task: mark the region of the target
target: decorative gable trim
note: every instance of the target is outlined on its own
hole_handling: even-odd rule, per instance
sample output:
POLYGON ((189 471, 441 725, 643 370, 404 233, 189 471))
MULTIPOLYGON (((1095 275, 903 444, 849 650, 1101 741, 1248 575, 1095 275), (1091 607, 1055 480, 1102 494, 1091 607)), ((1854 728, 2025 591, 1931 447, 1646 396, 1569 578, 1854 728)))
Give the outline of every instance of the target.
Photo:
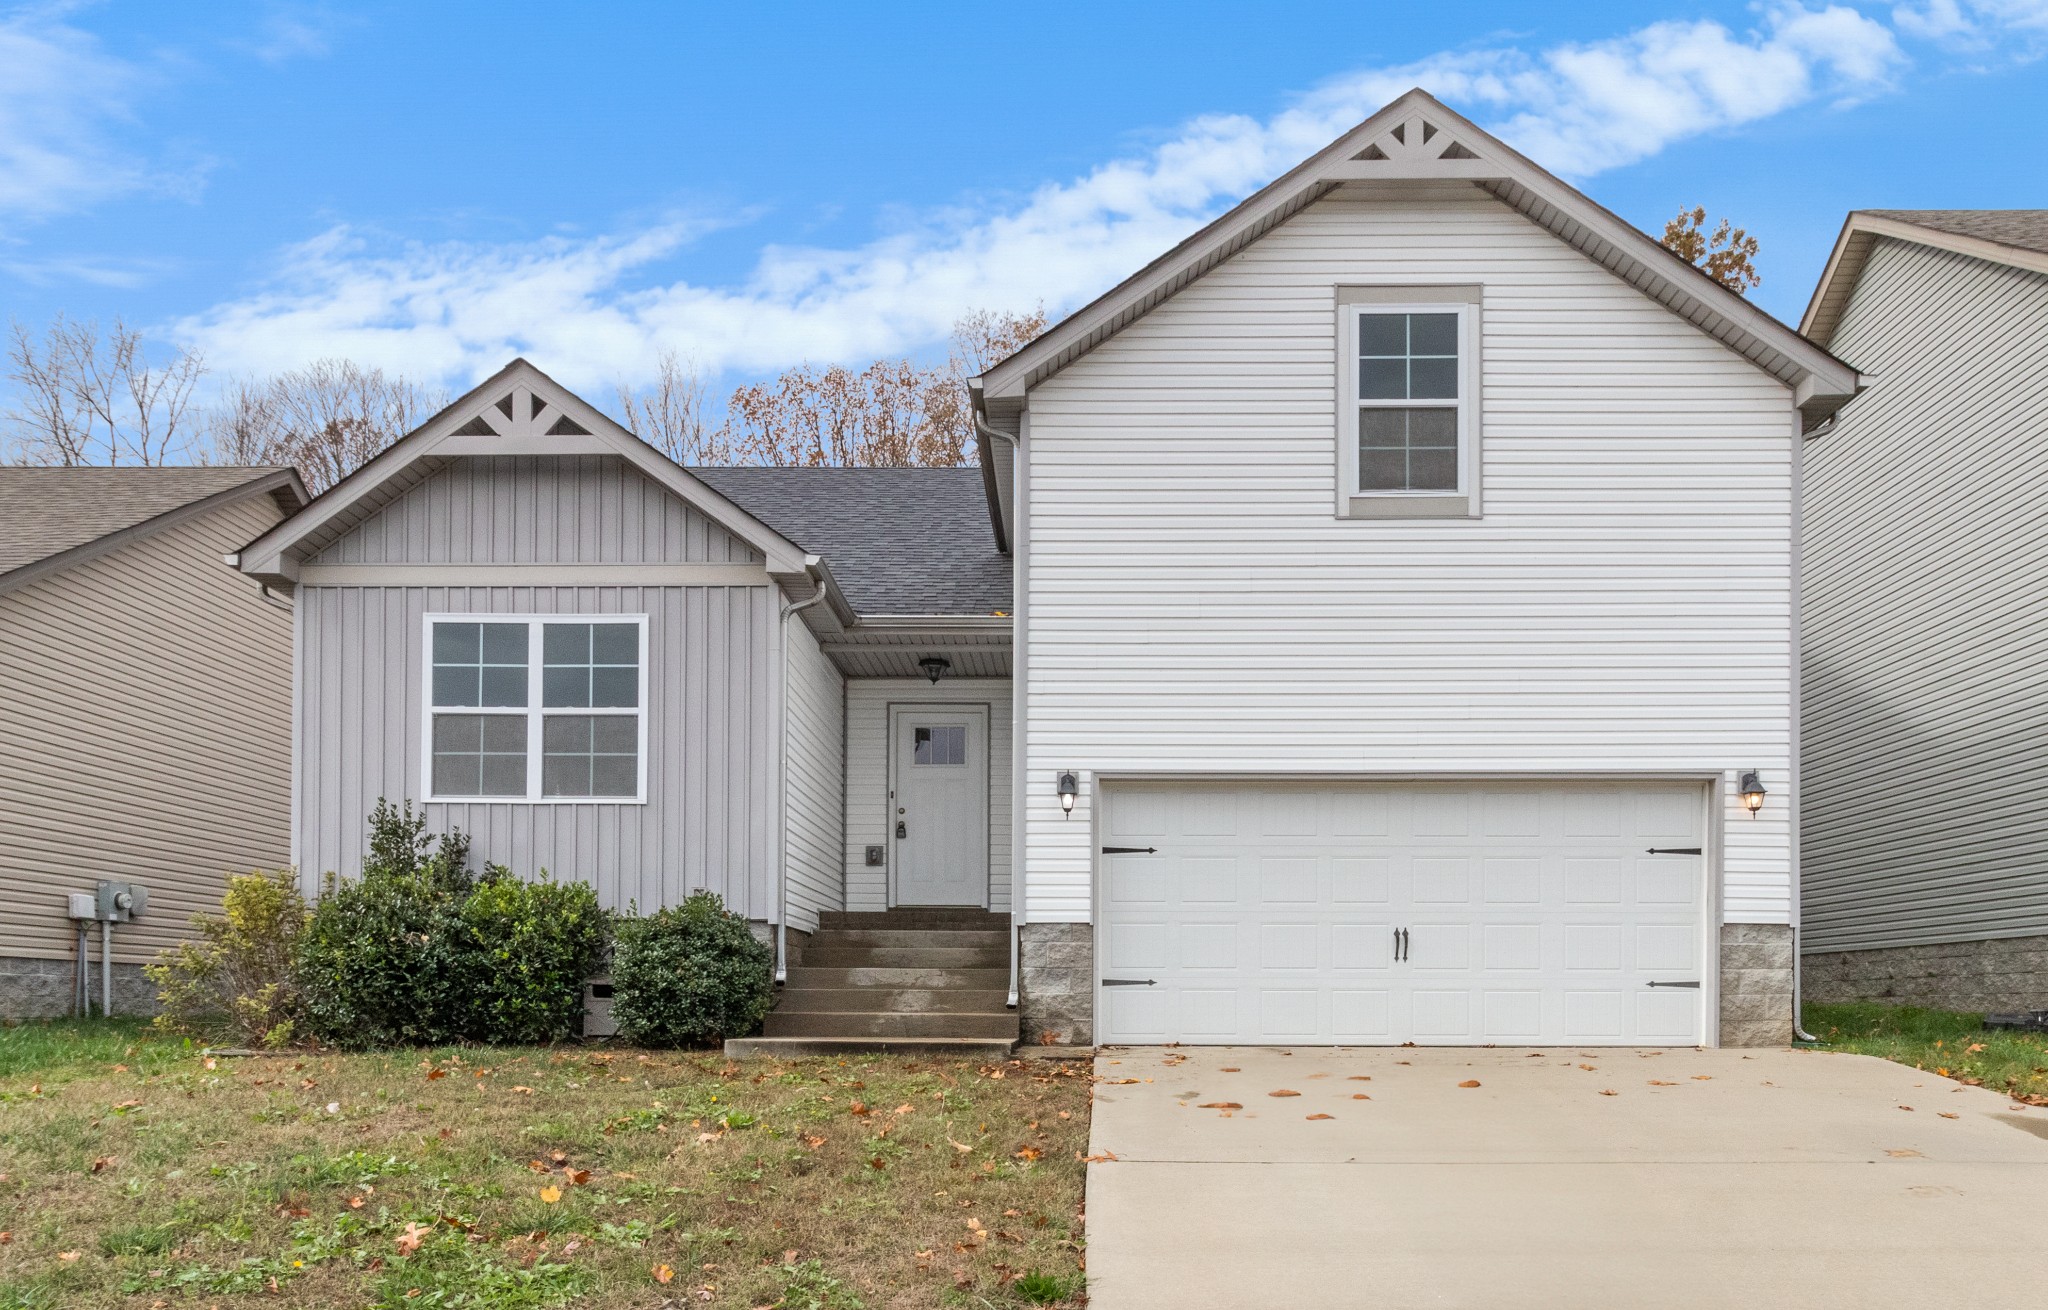
POLYGON ((470 456, 599 454, 618 456, 764 554, 767 573, 779 579, 810 579, 816 559, 523 359, 516 359, 241 552, 242 570, 283 583, 297 580, 301 561, 320 551, 455 458, 470 456))
POLYGON ((1027 392, 1332 190, 1347 184, 1455 181, 1476 185, 1793 389, 1807 427, 1818 425, 1856 393, 1857 371, 1671 253, 1656 242, 1418 88, 1410 91, 1093 302, 1071 315, 981 376, 988 415, 1001 426, 1013 428, 1027 392))

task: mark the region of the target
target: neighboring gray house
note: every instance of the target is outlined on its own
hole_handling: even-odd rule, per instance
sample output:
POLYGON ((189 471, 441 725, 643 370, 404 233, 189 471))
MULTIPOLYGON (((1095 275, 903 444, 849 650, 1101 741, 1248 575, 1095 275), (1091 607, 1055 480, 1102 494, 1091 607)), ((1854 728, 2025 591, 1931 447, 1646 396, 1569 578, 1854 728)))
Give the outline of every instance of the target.
POLYGON ((1807 335, 1871 376, 1870 388, 1805 450, 1801 749, 1809 790, 1803 817, 1806 970, 1815 1000, 1872 999, 1966 1009, 2048 1009, 2048 736, 2048 518, 2048 211, 1867 210, 1850 213, 1802 326, 1807 335))
MULTIPOLYGON (((219 910, 226 874, 288 863, 291 624, 290 606, 222 566, 222 557, 298 508, 306 497, 295 473, 277 468, 0 467, 0 906, 0 1018, 50 1017, 70 1010, 76 945, 65 894, 93 890, 101 879, 142 884, 152 897, 145 917, 114 929, 116 1008, 134 1014, 152 1003, 139 966, 187 935, 192 914, 219 910)), ((94 1003, 101 1003, 95 931, 94 1003)))
POLYGON ((241 553, 241 568, 295 594, 298 650, 297 855, 309 881, 359 860, 363 817, 378 796, 424 801, 431 821, 473 832, 479 856, 592 881, 608 905, 651 907, 705 886, 786 940, 770 1042, 1011 1041, 1059 1042, 1751 1044, 1790 1035, 1797 894, 1795 712, 1799 442, 1856 392, 1857 373, 1421 92, 1409 93, 976 380, 980 470, 682 469, 521 360, 241 553))

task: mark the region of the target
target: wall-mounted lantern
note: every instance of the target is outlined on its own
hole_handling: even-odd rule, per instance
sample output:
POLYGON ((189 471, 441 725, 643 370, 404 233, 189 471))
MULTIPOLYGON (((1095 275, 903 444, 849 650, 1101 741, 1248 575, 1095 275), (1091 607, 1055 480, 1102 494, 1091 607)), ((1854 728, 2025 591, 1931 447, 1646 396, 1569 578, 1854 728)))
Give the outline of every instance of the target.
POLYGON ((1761 781, 1759 771, 1751 769, 1741 773, 1738 785, 1739 798, 1743 806, 1750 814, 1753 819, 1765 802, 1767 791, 1761 781))
POLYGON ((918 660, 918 666, 934 686, 951 670, 951 662, 947 657, 936 655, 928 655, 918 660))
POLYGON ((1078 795, 1078 775, 1072 771, 1063 771, 1058 774, 1057 783, 1057 792, 1064 815, 1070 818, 1078 795))

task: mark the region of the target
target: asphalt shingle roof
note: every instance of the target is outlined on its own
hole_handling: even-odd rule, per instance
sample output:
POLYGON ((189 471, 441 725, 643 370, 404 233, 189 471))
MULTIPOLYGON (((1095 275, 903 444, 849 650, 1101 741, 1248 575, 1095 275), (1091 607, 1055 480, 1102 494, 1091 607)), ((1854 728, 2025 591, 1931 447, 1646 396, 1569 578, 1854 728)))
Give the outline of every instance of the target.
POLYGON ((259 467, 84 467, 0 466, 0 575, 148 521, 170 511, 276 473, 279 469, 259 467))
POLYGON ((837 468, 695 467, 689 472, 810 553, 824 557, 856 612, 865 615, 987 615, 1011 610, 1011 561, 997 549, 979 468, 837 468))
POLYGON ((1974 238, 2034 252, 2048 253, 2048 209, 1984 210, 1909 210, 1879 209, 1864 211, 1874 216, 1909 223, 1949 234, 1974 238))

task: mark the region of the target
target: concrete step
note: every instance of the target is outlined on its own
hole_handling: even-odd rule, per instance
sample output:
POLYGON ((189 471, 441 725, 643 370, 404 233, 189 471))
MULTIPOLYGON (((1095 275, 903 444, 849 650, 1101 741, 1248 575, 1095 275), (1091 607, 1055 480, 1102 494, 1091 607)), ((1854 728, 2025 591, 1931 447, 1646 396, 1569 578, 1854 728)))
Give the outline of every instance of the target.
POLYGON ((981 947, 961 948, 922 946, 904 947, 857 946, 843 947, 807 945, 802 956, 803 967, 810 968, 1001 968, 1007 971, 1009 960, 1005 950, 981 947))
POLYGON ((1006 1010, 989 1013, 788 1013, 778 1010, 766 1017, 763 1035, 771 1037, 893 1038, 898 1037, 938 1037, 998 1039, 1015 1042, 1020 1034, 1017 1014, 1006 1010))
POLYGON ((785 990, 876 987, 930 989, 963 988, 1000 990, 1007 994, 1010 976, 1006 960, 998 967, 817 966, 806 957, 804 964, 789 971, 785 990))
POLYGON ((1002 1060, 1009 1058, 1015 1043, 1012 1039, 921 1037, 872 1038, 790 1037, 760 1037, 727 1040, 723 1054, 732 1059, 763 1057, 790 1059, 812 1057, 842 1058, 864 1054, 894 1054, 920 1056, 931 1059, 1002 1060))
POLYGON ((885 929, 946 928, 981 929, 1008 932, 1010 921, 1008 913, 996 913, 975 907, 960 908, 942 907, 901 907, 885 911, 823 911, 819 916, 820 930, 847 929, 885 929))
POLYGON ((904 929, 836 929, 822 930, 810 938, 806 950, 831 949, 857 946, 975 948, 1003 952, 1007 958, 1008 934, 997 930, 954 928, 908 928, 904 929))
POLYGON ((860 1013, 864 1012, 925 1013, 999 1012, 1006 1009, 1007 987, 985 988, 911 988, 875 987, 817 988, 787 985, 778 994, 775 1013, 860 1013))

